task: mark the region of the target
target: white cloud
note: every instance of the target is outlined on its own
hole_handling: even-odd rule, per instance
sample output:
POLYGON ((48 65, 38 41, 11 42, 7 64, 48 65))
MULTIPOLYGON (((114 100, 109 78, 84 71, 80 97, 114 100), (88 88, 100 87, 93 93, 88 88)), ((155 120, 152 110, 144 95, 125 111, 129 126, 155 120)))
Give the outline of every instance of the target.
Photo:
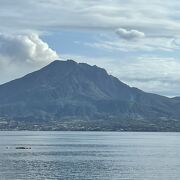
POLYGON ((121 38, 125 40, 134 40, 141 39, 145 37, 145 34, 142 32, 135 30, 129 30, 129 31, 125 29, 121 28, 120 28, 116 30, 116 34, 121 38))
POLYGON ((0 34, 0 81, 1 83, 15 78, 25 74, 45 65, 50 62, 58 58, 59 58, 58 54, 49 47, 48 44, 42 41, 37 34, 23 35, 6 35, 0 34))

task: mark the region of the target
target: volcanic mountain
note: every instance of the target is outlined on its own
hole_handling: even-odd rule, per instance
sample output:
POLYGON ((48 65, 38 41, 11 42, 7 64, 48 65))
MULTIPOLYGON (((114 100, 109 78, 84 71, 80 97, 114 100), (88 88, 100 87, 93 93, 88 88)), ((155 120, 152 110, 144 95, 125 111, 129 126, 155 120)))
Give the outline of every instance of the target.
POLYGON ((72 60, 63 61, 57 60, 42 68, 19 79, 0 85, 0 129, 7 130, 20 130, 24 129, 29 130, 101 130, 124 131, 180 131, 180 98, 170 98, 154 94, 144 92, 136 88, 133 88, 125 84, 116 78, 110 75, 103 69, 96 66, 91 66, 85 63, 78 63, 72 60))

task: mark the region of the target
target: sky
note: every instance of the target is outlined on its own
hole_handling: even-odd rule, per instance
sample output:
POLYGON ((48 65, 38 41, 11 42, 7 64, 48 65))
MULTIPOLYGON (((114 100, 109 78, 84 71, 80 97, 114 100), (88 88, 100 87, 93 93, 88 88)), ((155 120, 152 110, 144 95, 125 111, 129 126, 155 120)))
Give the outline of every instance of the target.
POLYGON ((145 0, 75 0, 30 0, 32 1, 18 0, 14 1, 10 0, 0 0, 0 84, 2 84, 36 70, 57 59, 63 60, 72 59, 78 62, 85 62, 92 65, 96 65, 106 69, 108 73, 117 77, 122 81, 131 86, 139 88, 145 91, 167 96, 171 97, 176 96, 180 96, 180 1, 176 0, 153 0, 149 1, 145 0))

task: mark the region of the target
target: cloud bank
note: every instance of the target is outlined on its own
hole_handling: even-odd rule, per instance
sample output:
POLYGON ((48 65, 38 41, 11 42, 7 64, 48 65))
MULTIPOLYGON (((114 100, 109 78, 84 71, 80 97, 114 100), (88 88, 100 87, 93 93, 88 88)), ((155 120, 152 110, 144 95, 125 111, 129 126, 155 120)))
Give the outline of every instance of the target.
POLYGON ((92 1, 77 0, 73 1, 69 0, 34 0, 28 1, 20 0, 16 0, 16 2, 12 2, 11 0, 0 0, 1 6, 0 16, 0 20, 1 24, 0 31, 11 32, 18 30, 19 31, 26 31, 30 30, 43 31, 48 31, 59 30, 59 28, 64 28, 95 29, 112 30, 116 29, 120 27, 124 29, 134 29, 149 35, 164 36, 179 36, 180 25, 179 20, 179 15, 180 2, 177 0, 167 1, 169 0, 152 0, 148 2, 148 4, 146 0, 126 0, 128 1, 120 0, 90 0, 92 1))

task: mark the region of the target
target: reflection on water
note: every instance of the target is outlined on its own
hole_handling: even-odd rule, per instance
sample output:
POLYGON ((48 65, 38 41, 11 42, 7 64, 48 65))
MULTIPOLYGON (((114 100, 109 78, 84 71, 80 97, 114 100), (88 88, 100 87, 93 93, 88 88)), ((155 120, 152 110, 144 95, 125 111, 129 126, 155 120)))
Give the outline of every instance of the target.
POLYGON ((43 179, 82 180, 135 180, 135 179, 140 180, 176 180, 180 179, 180 133, 137 133, 103 132, 0 132, 0 180, 30 180, 35 179, 39 180, 43 179), (16 147, 31 147, 31 149, 16 149, 16 147))

